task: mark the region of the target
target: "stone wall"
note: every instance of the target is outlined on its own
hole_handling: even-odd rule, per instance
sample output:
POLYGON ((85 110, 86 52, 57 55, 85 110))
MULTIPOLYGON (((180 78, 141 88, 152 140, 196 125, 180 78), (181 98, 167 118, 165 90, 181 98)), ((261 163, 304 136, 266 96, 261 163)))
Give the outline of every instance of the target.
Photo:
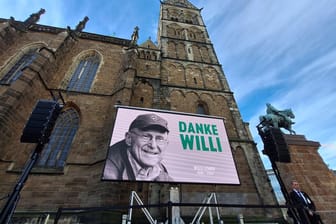
POLYGON ((307 139, 302 135, 285 135, 286 141, 289 146, 289 151, 291 159, 291 163, 281 163, 277 164, 279 169, 280 175, 289 192, 291 189, 291 180, 297 180, 300 184, 301 190, 307 192, 314 201, 318 212, 321 216, 325 224, 333 224, 336 219, 336 176, 327 166, 322 159, 318 152, 319 143, 307 139))

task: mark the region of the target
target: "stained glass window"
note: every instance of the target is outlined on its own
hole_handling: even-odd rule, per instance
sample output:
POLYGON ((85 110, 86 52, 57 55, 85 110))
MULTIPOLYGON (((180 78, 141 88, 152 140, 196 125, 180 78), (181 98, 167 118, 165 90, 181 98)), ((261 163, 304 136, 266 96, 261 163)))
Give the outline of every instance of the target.
POLYGON ((74 109, 68 109, 60 114, 57 120, 54 128, 50 137, 49 143, 45 146, 37 163, 38 168, 39 167, 60 168, 64 167, 72 142, 79 126, 79 117, 78 112, 74 109))
POLYGON ((96 55, 92 55, 87 57, 80 60, 78 65, 74 71, 72 75, 69 83, 67 87, 68 90, 85 92, 89 92, 90 89, 95 77, 100 61, 99 57, 96 55))
POLYGON ((1 84, 9 84, 13 82, 19 78, 23 73, 23 69, 28 66, 34 61, 37 56, 36 51, 36 49, 32 49, 23 55, 11 68, 2 78, 0 81, 1 84))

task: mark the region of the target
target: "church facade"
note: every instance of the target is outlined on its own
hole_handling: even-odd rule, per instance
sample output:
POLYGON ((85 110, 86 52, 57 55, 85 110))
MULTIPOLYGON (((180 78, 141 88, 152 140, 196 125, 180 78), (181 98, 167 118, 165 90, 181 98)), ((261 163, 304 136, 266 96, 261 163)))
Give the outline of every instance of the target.
MULTIPOLYGON (((220 209, 221 214, 235 217, 241 214, 245 216, 279 218, 281 213, 276 209, 261 208, 265 205, 277 205, 270 183, 254 142, 250 134, 248 124, 243 121, 235 100, 208 34, 199 9, 186 0, 165 0, 161 2, 157 45, 150 40, 137 44, 137 29, 131 39, 125 39, 84 32, 85 24, 89 18, 84 18, 75 29, 54 27, 36 24, 44 9, 32 15, 25 21, 17 21, 13 18, 0 20, 0 197, 11 193, 26 163, 35 147, 35 144, 20 142, 22 131, 31 112, 39 99, 56 99, 64 104, 48 143, 44 147, 39 158, 21 192, 14 216, 34 220, 44 214, 55 214, 59 208, 78 208, 119 206, 128 205, 131 190, 137 192, 144 204, 154 204, 167 203, 170 199, 170 187, 177 188, 181 203, 201 203, 209 193, 216 193, 218 204, 261 205, 258 209, 235 208, 229 207, 220 209), (138 107, 223 117, 230 146, 240 181, 239 185, 149 183, 145 182, 110 182, 101 180, 102 173, 116 114, 115 105, 138 107)), ((166 208, 150 208, 151 214, 164 222, 167 215, 166 208)), ((194 207, 181 207, 181 216, 192 217, 198 209, 194 207)), ((104 215, 100 215, 96 222, 87 223, 104 223, 104 215)), ((1 200, 0 204, 2 208, 7 200, 1 200)))

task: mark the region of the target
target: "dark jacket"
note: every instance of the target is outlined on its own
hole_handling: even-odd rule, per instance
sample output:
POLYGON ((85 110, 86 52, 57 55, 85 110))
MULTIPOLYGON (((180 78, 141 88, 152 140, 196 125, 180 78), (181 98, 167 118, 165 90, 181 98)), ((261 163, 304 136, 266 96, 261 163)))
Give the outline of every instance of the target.
MULTIPOLYGON (((127 146, 124 139, 116 143, 110 147, 106 161, 103 177, 103 179, 108 180, 136 180, 134 172, 133 172, 131 164, 128 157, 127 150, 127 146), (126 173, 126 177, 122 174, 126 173)), ((163 182, 172 181, 172 179, 169 175, 167 170, 163 164, 159 164, 161 171, 159 175, 152 181, 161 181, 163 182)))
POLYGON ((295 209, 289 209, 288 211, 288 215, 294 219, 294 223, 297 224, 297 223, 304 224, 315 224, 322 223, 322 221, 319 216, 319 215, 315 213, 316 209, 315 205, 313 201, 309 196, 308 194, 302 191, 301 192, 304 196, 306 200, 305 200, 301 197, 294 190, 289 193, 290 198, 292 205, 297 208, 295 209), (295 218, 293 214, 295 212, 298 216, 299 220, 295 220, 295 218))
POLYGON ((315 205, 313 201, 309 196, 308 194, 302 191, 301 192, 304 196, 306 198, 306 202, 294 191, 294 190, 290 192, 290 197, 292 201, 292 203, 296 206, 301 206, 311 209, 309 210, 315 211, 316 209, 315 205), (307 202, 307 204, 305 203, 307 202))

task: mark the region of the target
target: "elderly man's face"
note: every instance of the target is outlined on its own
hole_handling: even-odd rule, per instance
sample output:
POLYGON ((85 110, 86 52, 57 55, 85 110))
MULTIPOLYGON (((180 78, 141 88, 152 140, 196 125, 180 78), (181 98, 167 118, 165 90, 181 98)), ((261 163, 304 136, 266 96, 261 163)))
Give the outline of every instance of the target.
POLYGON ((292 184, 292 188, 299 191, 300 189, 299 183, 297 181, 293 181, 292 184))
POLYGON ((126 134, 126 142, 131 148, 131 152, 134 157, 138 162, 141 166, 149 167, 153 166, 157 164, 162 161, 163 154, 168 144, 168 133, 166 132, 163 133, 155 130, 148 130, 144 131, 135 128, 130 131, 126 134))

